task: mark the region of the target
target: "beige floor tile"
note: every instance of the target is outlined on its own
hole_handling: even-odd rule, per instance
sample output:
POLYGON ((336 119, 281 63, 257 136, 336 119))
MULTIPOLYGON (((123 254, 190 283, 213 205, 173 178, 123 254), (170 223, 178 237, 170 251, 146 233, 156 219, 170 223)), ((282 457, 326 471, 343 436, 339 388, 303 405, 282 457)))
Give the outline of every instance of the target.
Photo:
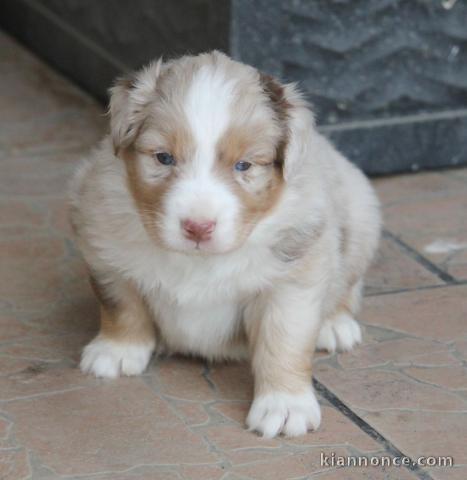
POLYGON ((198 360, 188 359, 181 357, 173 357, 175 358, 161 359, 155 362, 149 371, 150 375, 146 378, 146 382, 159 393, 177 400, 183 400, 193 402, 206 402, 217 398, 215 391, 207 380, 205 374, 206 369, 204 361, 198 360))
MULTIPOLYGON (((457 465, 465 464, 465 445, 467 441, 467 398, 463 393, 467 387, 467 369, 464 363, 467 334, 467 303, 465 306, 466 286, 460 285, 378 296, 365 299, 362 316, 370 331, 375 328, 386 333, 378 342, 378 334, 369 334, 370 340, 353 351, 322 359, 313 371, 317 379, 403 453, 415 459, 421 456, 452 455, 457 465)), ((432 478, 450 478, 451 469, 437 469, 432 478)), ((459 477, 461 470, 452 470, 453 478, 459 477)))
POLYGON ((31 334, 30 328, 18 320, 18 317, 11 314, 4 314, 0 313, 0 344, 6 341, 12 341, 21 339, 26 338, 31 334))
POLYGON ((181 401, 172 399, 170 403, 178 415, 186 425, 188 425, 192 427, 205 425, 210 422, 210 418, 203 404, 204 403, 189 401, 181 401))
POLYGON ((318 364, 313 371, 316 378, 347 404, 354 408, 371 411, 379 411, 393 409, 448 412, 453 411, 467 411, 467 400, 454 393, 432 385, 415 381, 397 372, 378 369, 337 369, 325 364, 318 364))
MULTIPOLYGON (((184 425, 173 412, 167 403, 145 386, 140 379, 123 379, 113 382, 98 382, 78 374, 81 378, 77 382, 88 383, 87 387, 74 390, 68 387, 66 391, 18 401, 9 402, 2 408, 14 421, 15 435, 19 442, 35 454, 41 463, 61 475, 92 474, 111 471, 122 472, 140 465, 154 464, 167 465, 182 463, 193 464, 209 464, 217 461, 217 456, 210 452, 207 444, 184 425)), ((64 385, 71 382, 62 379, 64 385)))
POLYGON ((105 130, 105 120, 102 107, 72 84, 16 44, 13 40, 6 35, 2 35, 0 43, 0 89, 2 93, 0 97, 0 109, 2 113, 2 127, 0 131, 0 151, 15 155, 31 152, 48 152, 59 149, 79 148, 97 141, 105 130))
POLYGON ((180 476, 176 472, 165 469, 150 468, 142 472, 138 468, 134 471, 126 473, 118 473, 90 475, 91 476, 79 477, 88 480, 180 480, 180 476))
POLYGON ((36 156, 32 154, 27 155, 7 156, 0 158, 0 175, 2 179, 2 187, 0 191, 2 206, 0 212, 6 219, 11 220, 16 215, 16 219, 23 219, 23 214, 27 214, 22 222, 26 223, 32 212, 47 213, 45 208, 40 207, 63 204, 63 200, 67 194, 67 187, 72 173, 78 164, 85 151, 81 150, 74 150, 41 154, 36 156), (13 200, 12 205, 8 208, 8 201, 13 200), (30 211, 23 211, 28 207, 30 211))
POLYGON ((454 342, 455 347, 458 354, 462 359, 467 361, 467 339, 463 340, 459 340, 454 342))
POLYGON ((372 183, 375 187, 384 210, 388 207, 392 207, 396 205, 404 205, 413 202, 441 197, 445 197, 457 192, 465 192, 466 186, 442 172, 421 172, 414 174, 410 174, 398 175, 374 179, 372 183))
POLYGON ((392 240, 388 238, 382 238, 378 252, 374 261, 370 268, 365 280, 365 294, 374 294, 433 285, 439 285, 445 283, 424 267, 405 252, 392 240))
POLYGON ((465 480, 467 477, 467 466, 455 467, 451 468, 435 468, 427 469, 433 479, 438 480, 465 480))
POLYGON ((368 452, 380 450, 381 446, 372 438, 366 434, 350 420, 335 408, 325 405, 322 409, 322 424, 317 432, 310 435, 286 440, 288 444, 304 446, 317 447, 321 445, 340 445, 354 448, 361 452, 368 452))
POLYGON ((423 382, 446 388, 452 390, 467 390, 467 369, 463 366, 447 366, 445 367, 427 368, 419 367, 415 367, 404 369, 404 372, 411 377, 423 382))
POLYGON ((443 173, 447 176, 451 178, 467 184, 467 170, 464 168, 459 168, 457 169, 447 170, 443 173))
POLYGON ((19 448, 21 449, 10 449, 0 450, 0 478, 3 480, 25 480, 30 478, 31 470, 28 456, 26 450, 19 448))
POLYGON ((380 431, 402 451, 414 459, 424 456, 452 456, 455 464, 463 465, 467 464, 467 451, 465 447, 467 440, 467 413, 445 412, 407 411, 387 410, 383 412, 369 412, 364 415, 364 419, 380 431))
POLYGON ((381 179, 374 182, 383 205, 383 215, 386 228, 417 250, 439 267, 458 279, 467 279, 467 186, 465 169, 459 169, 448 172, 433 172, 410 175, 404 175, 381 179))
POLYGON ((454 347, 438 342, 416 338, 409 338, 405 337, 400 339, 364 344, 350 352, 342 353, 337 356, 337 360, 340 365, 346 369, 357 368, 407 366, 419 366, 423 367, 451 365, 462 365, 461 361, 454 355, 454 347))
POLYGON ((419 200, 408 203, 397 204, 384 209, 385 221, 386 228, 443 270, 461 280, 467 278, 467 191, 444 197, 437 197, 419 200))
POLYGON ((234 467, 234 472, 256 480, 282 480, 300 478, 319 472, 326 470, 327 467, 321 465, 321 452, 325 455, 330 455, 334 452, 337 455, 349 455, 348 450, 341 448, 331 449, 327 447, 319 449, 312 449, 302 453, 289 454, 284 457, 280 456, 256 463, 238 466, 234 467))
POLYGON ((0 402, 10 402, 12 401, 43 396, 47 397, 51 394, 63 391, 70 391, 81 390, 83 387, 97 384, 92 378, 81 375, 77 369, 73 368, 54 368, 53 364, 48 364, 44 362, 39 363, 29 360, 29 365, 21 371, 15 373, 11 373, 0 377, 0 402))
POLYGON ((349 480, 414 480, 418 478, 415 474, 402 467, 362 467, 356 468, 348 467, 346 468, 342 468, 336 469, 330 472, 326 472, 312 476, 311 478, 318 480, 340 480, 344 479, 349 480))
POLYGON ((224 479, 225 472, 225 468, 217 465, 213 466, 192 465, 190 466, 181 466, 179 470, 184 479, 197 480, 217 480, 224 479))
POLYGON ((367 324, 389 329, 417 337, 442 342, 459 340, 467 337, 467 285, 443 287, 389 295, 384 295, 365 299, 363 309, 360 317, 367 324))

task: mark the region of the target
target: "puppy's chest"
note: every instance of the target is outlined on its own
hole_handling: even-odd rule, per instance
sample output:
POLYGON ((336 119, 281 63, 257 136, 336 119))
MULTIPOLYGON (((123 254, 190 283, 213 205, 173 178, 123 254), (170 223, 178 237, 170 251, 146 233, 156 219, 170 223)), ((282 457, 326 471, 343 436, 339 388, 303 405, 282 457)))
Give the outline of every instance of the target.
POLYGON ((148 282, 145 296, 154 314, 155 320, 165 343, 171 351, 197 354, 211 358, 239 358, 238 352, 232 352, 232 348, 236 349, 243 334, 242 312, 246 304, 259 291, 269 286, 269 277, 264 270, 242 267, 242 264, 220 263, 205 265, 190 265, 180 268, 175 265, 168 269, 158 270, 157 282, 148 282))
POLYGON ((123 268, 149 296, 159 296, 171 298, 178 304, 192 306, 196 304, 205 305, 229 302, 244 298, 267 287, 282 273, 270 251, 266 250, 252 253, 248 255, 224 256, 211 257, 206 259, 197 257, 191 258, 170 255, 159 252, 154 256, 150 255, 135 255, 129 256, 133 261, 123 268))
POLYGON ((211 358, 222 358, 229 355, 224 351, 231 343, 236 341, 242 330, 242 309, 240 303, 235 301, 212 302, 203 304, 202 302, 179 303, 159 292, 159 295, 153 297, 151 304, 156 323, 162 336, 161 340, 167 346, 169 351, 200 355, 211 358))

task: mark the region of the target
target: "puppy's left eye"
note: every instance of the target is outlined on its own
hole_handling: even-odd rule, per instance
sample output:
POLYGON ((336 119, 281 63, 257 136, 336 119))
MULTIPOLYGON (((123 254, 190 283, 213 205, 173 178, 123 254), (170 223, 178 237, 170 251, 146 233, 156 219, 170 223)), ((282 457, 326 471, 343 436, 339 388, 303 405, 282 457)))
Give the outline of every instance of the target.
POLYGON ((162 164, 167 166, 176 164, 175 163, 175 160, 173 156, 170 154, 166 152, 160 152, 155 154, 158 161, 162 164))
POLYGON ((244 161, 240 161, 235 164, 235 170, 243 172, 244 171, 248 170, 251 166, 252 164, 248 162, 244 161))

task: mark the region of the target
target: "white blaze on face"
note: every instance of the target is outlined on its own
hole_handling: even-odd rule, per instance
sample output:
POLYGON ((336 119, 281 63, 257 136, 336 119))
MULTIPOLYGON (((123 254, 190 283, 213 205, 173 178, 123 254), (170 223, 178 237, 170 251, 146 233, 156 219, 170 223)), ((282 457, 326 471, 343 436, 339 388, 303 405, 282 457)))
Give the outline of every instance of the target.
POLYGON ((235 81, 227 78, 221 70, 212 65, 204 65, 194 76, 184 103, 184 109, 196 147, 187 160, 180 178, 166 196, 165 203, 166 218, 164 226, 166 241, 177 249, 193 250, 197 246, 194 242, 186 239, 180 224, 187 219, 200 223, 211 221, 216 222, 216 227, 209 241, 201 242, 198 246, 199 250, 223 252, 230 249, 235 243, 237 234, 236 225, 241 204, 225 183, 221 181, 214 171, 216 159, 216 145, 228 126, 231 118, 231 107, 234 97, 235 81))

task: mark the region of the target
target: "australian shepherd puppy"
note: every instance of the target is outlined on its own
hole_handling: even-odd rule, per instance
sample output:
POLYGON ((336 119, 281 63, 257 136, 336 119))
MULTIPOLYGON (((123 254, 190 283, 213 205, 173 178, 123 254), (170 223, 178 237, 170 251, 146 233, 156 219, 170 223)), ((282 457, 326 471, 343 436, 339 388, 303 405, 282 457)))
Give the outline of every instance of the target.
POLYGON ((117 82, 110 92, 110 134, 81 165, 71 186, 71 217, 77 240, 88 265, 92 284, 101 306, 100 332, 83 351, 80 369, 100 377, 142 374, 154 351, 200 356, 210 360, 249 359, 254 377, 254 399, 246 422, 249 428, 267 437, 301 435, 320 425, 320 409, 311 384, 313 350, 349 350, 361 340, 361 331, 355 317, 360 302, 363 276, 376 249, 381 229, 378 201, 366 177, 317 132, 310 109, 294 85, 286 85, 220 53, 214 52, 153 64, 117 82))

